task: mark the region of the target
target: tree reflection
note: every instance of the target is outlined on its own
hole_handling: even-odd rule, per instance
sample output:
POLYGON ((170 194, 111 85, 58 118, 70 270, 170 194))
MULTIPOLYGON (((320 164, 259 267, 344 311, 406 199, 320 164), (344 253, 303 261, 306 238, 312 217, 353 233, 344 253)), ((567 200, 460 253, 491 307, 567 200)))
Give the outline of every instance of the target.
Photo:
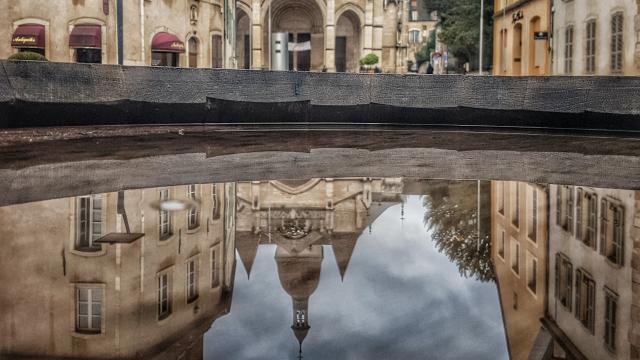
POLYGON ((426 193, 423 199, 423 205, 426 210, 424 217, 424 223, 432 233, 432 238, 437 249, 457 265, 461 275, 468 278, 474 278, 480 281, 485 282, 494 280, 494 273, 491 261, 491 244, 489 231, 490 221, 490 186, 489 182, 461 181, 446 181, 435 181, 426 189, 426 193), (478 216, 480 212, 480 224, 478 224, 478 216))

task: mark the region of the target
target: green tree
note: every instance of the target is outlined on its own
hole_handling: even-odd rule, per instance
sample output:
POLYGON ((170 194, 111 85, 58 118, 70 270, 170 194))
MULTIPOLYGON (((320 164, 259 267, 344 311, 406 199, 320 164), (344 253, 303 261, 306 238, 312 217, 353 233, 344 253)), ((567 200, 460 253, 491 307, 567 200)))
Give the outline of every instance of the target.
POLYGON ((439 40, 447 46, 450 54, 458 59, 460 63, 470 62, 475 63, 479 54, 479 34, 481 1, 485 2, 484 13, 484 63, 489 65, 491 57, 492 42, 493 4, 492 0, 424 0, 424 6, 430 11, 437 11, 440 18, 439 29, 440 27, 439 40))
POLYGON ((459 271, 462 276, 474 278, 482 282, 493 281, 495 277, 491 260, 491 243, 488 229, 490 225, 489 196, 490 186, 485 181, 480 188, 481 195, 480 202, 481 219, 478 219, 478 184, 473 181, 435 181, 429 188, 426 195, 423 199, 423 205, 426 210, 423 223, 432 231, 432 239, 437 249, 458 266, 459 271), (480 221, 480 233, 478 229, 478 221, 480 221))

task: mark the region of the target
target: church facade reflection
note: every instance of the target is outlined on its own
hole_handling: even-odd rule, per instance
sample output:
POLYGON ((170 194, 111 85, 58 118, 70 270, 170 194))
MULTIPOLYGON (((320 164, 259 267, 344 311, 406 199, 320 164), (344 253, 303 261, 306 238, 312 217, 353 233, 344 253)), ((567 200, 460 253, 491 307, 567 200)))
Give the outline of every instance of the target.
POLYGON ((275 257, 281 286, 292 299, 292 330, 302 352, 302 344, 310 329, 310 318, 309 299, 319 284, 324 255, 323 246, 331 246, 339 269, 340 277, 344 278, 359 236, 381 214, 391 206, 402 203, 403 182, 401 178, 343 178, 339 179, 321 178, 304 181, 282 181, 242 182, 237 184, 237 211, 236 244, 239 256, 249 277, 259 245, 276 245, 275 257))
POLYGON ((8 357, 94 358, 167 358, 202 359, 203 336, 215 319, 229 312, 235 265, 234 242, 235 184, 198 184, 146 189, 51 200, 0 208, 0 225, 5 252, 0 263, 0 280, 10 291, 0 293, 0 355, 8 357))

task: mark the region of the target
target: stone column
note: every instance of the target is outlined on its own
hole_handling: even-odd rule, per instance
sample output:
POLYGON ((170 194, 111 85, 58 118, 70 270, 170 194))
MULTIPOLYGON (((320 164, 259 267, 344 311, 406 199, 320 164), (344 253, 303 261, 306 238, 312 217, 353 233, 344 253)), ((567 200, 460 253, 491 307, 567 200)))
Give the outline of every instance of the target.
POLYGON ((328 72, 335 72, 335 19, 335 0, 327 0, 327 8, 325 30, 324 34, 325 48, 325 62, 324 66, 326 67, 328 72))
POLYGON ((367 0, 365 10, 365 15, 364 34, 363 38, 364 42, 363 50, 365 55, 373 51, 373 0, 367 0))
POLYGON ((373 53, 377 55, 380 59, 379 66, 382 67, 382 46, 384 17, 383 0, 373 0, 373 30, 372 47, 373 53))
POLYGON ((261 0, 252 0, 251 30, 252 48, 251 54, 252 58, 251 65, 252 69, 262 69, 262 62, 263 36, 262 31, 261 0))

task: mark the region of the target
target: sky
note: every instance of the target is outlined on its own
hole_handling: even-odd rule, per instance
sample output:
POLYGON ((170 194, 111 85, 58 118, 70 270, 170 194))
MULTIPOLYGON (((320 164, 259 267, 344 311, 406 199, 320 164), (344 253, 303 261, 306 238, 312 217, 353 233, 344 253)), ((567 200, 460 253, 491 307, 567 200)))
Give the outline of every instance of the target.
MULTIPOLYGON (((423 221, 424 210, 420 196, 407 197, 403 221, 400 204, 389 208, 372 224, 371 233, 365 229, 357 244, 342 283, 331 246, 325 246, 320 284, 309 300, 309 323, 311 327, 303 345, 304 360, 323 359, 508 359, 497 290, 494 283, 483 283, 461 277, 456 267, 435 249, 423 221)), ((275 246, 260 246, 249 281, 244 268, 238 258, 231 313, 216 320, 204 338, 204 359, 297 359, 298 344, 291 329, 292 319, 292 300, 282 288, 278 279, 275 258, 275 246)))

